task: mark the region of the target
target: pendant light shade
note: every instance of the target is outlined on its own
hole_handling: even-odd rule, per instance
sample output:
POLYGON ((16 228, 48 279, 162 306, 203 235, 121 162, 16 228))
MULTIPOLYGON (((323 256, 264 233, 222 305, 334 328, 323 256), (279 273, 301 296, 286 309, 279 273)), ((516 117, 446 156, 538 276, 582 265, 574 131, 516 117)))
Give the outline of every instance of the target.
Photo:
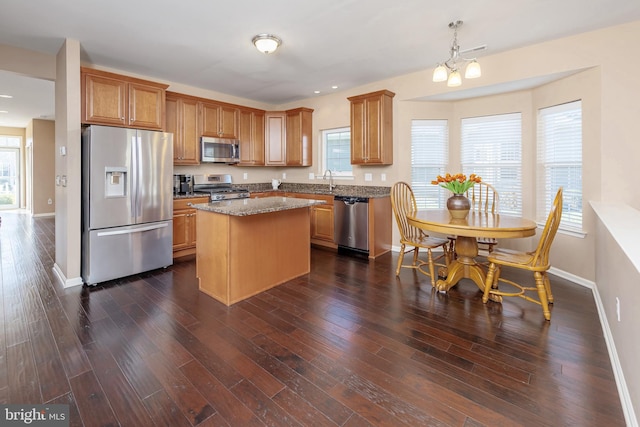
POLYGON ((481 68, 479 63, 475 60, 474 60, 468 64, 466 68, 465 74, 465 78, 470 79, 477 78, 481 76, 481 68))
POLYGON ((282 42, 279 38, 273 35, 269 34, 260 34, 255 36, 252 40, 253 43, 258 50, 263 53, 268 54, 272 53, 279 47, 282 42))
POLYGON ((486 48, 486 46, 481 46, 461 52, 457 39, 457 30, 464 22, 457 20, 449 24, 449 28, 454 29, 454 35, 450 50, 450 58, 444 62, 438 64, 433 73, 433 82, 440 82, 447 81, 447 87, 459 87, 462 83, 462 78, 459 69, 466 64, 465 73, 465 79, 471 79, 481 77, 481 69, 480 65, 475 58, 465 58, 460 56, 466 52, 481 50, 486 48))
POLYGON ((450 87, 456 87, 461 85, 462 81, 460 73, 458 70, 453 70, 455 71, 451 72, 447 81, 447 86, 450 87))
POLYGON ((442 82, 447 80, 447 70, 445 66, 441 64, 435 68, 433 75, 433 81, 436 82, 442 82))

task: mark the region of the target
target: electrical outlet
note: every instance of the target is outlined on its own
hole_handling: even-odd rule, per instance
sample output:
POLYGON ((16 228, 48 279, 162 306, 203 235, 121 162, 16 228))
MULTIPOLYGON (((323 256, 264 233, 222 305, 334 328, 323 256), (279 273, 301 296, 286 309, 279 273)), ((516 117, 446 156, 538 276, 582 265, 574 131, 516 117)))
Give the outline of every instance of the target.
POLYGON ((365 181, 372 181, 372 174, 370 173, 365 173, 364 177, 365 181))
POLYGON ((51 205, 52 205, 53 202, 51 198, 48 199, 48 204, 51 205))
POLYGON ((382 173, 381 176, 381 181, 384 181, 382 182, 386 181, 386 173, 382 173))
POLYGON ((248 179, 248 173, 244 172, 246 173, 243 173, 243 179, 246 180, 248 179))
POLYGON ((309 173, 309 178, 310 180, 314 180, 315 178, 314 173, 312 172, 309 173))
POLYGON ((282 179, 286 179, 286 172, 283 172, 282 175, 282 179))
POLYGON ((617 296, 616 298, 616 307, 617 321, 620 322, 621 320, 620 302, 620 300, 617 296))

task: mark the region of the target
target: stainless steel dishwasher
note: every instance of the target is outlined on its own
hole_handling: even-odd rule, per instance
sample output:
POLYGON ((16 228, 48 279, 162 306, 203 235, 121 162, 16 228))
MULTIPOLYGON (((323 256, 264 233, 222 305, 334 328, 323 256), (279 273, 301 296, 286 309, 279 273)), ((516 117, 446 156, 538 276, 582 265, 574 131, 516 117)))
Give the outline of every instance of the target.
POLYGON ((368 232, 368 198, 343 196, 335 196, 334 201, 334 232, 335 242, 339 247, 368 253, 369 249, 368 232))

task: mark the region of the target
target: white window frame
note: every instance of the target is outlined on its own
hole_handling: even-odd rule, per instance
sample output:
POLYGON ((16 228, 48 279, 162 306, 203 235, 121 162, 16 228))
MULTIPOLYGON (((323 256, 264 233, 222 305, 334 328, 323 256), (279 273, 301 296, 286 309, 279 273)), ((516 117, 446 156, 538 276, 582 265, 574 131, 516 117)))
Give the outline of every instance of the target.
POLYGON ((438 186, 431 184, 439 175, 443 175, 448 164, 449 144, 448 119, 413 119, 411 126, 411 186, 415 196, 417 207, 421 209, 443 209, 446 205, 446 200, 449 195, 438 186))
POLYGON ((558 187, 563 186, 563 211, 559 230, 580 236, 584 236, 583 226, 582 167, 582 100, 577 100, 561 104, 542 108, 538 110, 537 124, 537 200, 536 219, 541 226, 545 223, 549 212, 552 206, 558 187))
MULTIPOLYGON (((328 136, 333 134, 340 133, 351 132, 351 127, 342 127, 340 128, 326 129, 321 131, 321 139, 322 143, 321 152, 321 169, 318 173, 322 174, 329 169, 328 165, 327 150, 328 140, 328 136)), ((351 166, 351 170, 345 171, 331 170, 332 174, 334 178, 353 179, 353 167, 350 162, 351 155, 350 152, 350 145, 348 145, 349 151, 347 154, 349 161, 349 165, 351 166)))
POLYGON ((467 118, 461 119, 461 155, 462 173, 469 175, 473 173, 481 177, 483 181, 493 186, 499 194, 499 212, 504 214, 521 216, 523 212, 522 181, 522 114, 518 112, 502 114, 467 118))

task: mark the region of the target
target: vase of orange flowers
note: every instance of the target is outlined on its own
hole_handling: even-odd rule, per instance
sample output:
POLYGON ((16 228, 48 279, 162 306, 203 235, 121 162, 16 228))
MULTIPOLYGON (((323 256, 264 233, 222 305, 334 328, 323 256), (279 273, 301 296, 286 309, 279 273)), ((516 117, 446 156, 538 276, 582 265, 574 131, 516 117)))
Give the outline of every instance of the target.
POLYGON ((481 178, 472 173, 467 179, 466 175, 460 173, 453 175, 447 173, 444 177, 439 175, 435 181, 431 181, 433 185, 438 185, 452 192, 453 194, 447 201, 447 208, 452 218, 458 219, 462 219, 466 218, 470 209, 470 203, 468 199, 465 195, 468 190, 476 183, 481 182, 481 178))

